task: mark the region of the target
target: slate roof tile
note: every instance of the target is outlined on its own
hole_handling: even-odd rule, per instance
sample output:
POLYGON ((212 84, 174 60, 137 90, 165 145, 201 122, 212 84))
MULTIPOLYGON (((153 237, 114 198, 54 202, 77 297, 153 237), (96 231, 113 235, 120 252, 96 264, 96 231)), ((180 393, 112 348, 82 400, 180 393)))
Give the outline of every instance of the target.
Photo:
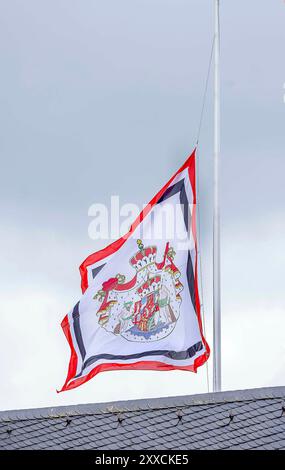
POLYGON ((0 449, 118 449, 156 450, 227 449, 285 449, 285 415, 282 409, 285 402, 285 387, 268 388, 180 397, 130 401, 101 404, 95 404, 0 412, 0 449))

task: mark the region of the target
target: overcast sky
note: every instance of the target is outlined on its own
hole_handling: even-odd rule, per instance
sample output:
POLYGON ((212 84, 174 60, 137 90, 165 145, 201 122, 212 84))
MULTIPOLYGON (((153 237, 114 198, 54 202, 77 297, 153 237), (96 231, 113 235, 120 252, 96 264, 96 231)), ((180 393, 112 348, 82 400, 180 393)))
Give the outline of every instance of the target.
MULTIPOLYGON (((181 372, 111 372, 102 374, 75 390, 56 395, 65 379, 69 358, 69 349, 60 327, 61 320, 80 297, 79 265, 87 255, 104 245, 88 238, 89 206, 97 202, 109 205, 111 195, 120 195, 121 202, 146 203, 181 165, 195 144, 213 33, 213 2, 209 0, 9 0, 0 0, 0 103, 1 203, 0 344, 1 376, 0 409, 10 409, 207 392, 206 365, 196 374, 181 372)), ((222 147, 221 180, 222 228, 222 333, 223 389, 229 390, 285 384, 285 255, 284 244, 285 230, 284 89, 285 5, 284 0, 221 0, 222 147)), ((199 146, 202 274, 207 338, 212 345, 212 264, 213 92, 211 78, 199 146)))

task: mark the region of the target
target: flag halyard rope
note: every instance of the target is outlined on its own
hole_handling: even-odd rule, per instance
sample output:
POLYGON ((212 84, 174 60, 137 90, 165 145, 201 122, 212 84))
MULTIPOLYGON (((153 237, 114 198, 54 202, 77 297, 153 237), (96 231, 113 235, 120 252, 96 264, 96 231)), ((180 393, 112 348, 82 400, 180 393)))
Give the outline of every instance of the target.
POLYGON ((197 134, 196 145, 198 148, 199 141, 202 125, 205 107, 209 82, 210 75, 213 58, 215 40, 215 36, 213 36, 209 61, 208 66, 207 73, 204 90, 201 110, 199 122, 197 134))
MULTIPOLYGON (((207 337, 206 330, 205 314, 204 303, 203 282, 202 267, 202 260, 200 247, 201 245, 200 232, 201 234, 200 211, 200 163, 199 159, 198 150, 200 136, 203 120, 208 88, 211 69, 212 64, 213 60, 213 56, 215 40, 215 36, 213 36, 210 55, 207 72, 201 110, 198 128, 196 144, 197 170, 197 199, 198 231, 198 241, 199 245, 198 254, 198 258, 200 274, 199 278, 200 278, 201 307, 202 313, 203 328, 205 337, 207 337)), ((209 385, 209 371, 208 360, 206 363, 206 372, 207 390, 208 394, 210 392, 209 385)))

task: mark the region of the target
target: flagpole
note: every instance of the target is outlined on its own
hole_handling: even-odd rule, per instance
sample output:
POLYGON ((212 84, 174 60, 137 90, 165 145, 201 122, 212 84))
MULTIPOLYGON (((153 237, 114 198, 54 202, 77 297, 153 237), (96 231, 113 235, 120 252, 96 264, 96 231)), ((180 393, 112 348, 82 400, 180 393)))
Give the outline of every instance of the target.
POLYGON ((215 27, 214 72, 214 202, 213 225, 213 391, 217 392, 221 390, 221 298, 220 275, 220 218, 219 195, 219 170, 220 148, 220 34, 219 11, 219 0, 214 0, 215 4, 215 27))

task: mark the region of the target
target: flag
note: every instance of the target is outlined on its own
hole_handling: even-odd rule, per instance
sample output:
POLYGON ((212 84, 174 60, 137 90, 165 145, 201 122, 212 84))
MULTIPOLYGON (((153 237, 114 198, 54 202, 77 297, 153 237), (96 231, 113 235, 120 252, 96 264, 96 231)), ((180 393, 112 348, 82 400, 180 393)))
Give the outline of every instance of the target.
POLYGON ((210 351, 203 334, 198 287, 198 264, 196 224, 195 150, 182 166, 144 208, 126 234, 103 249, 92 254, 80 266, 82 294, 81 299, 65 317, 61 324, 71 350, 71 354, 66 381, 61 391, 72 389, 88 381, 100 372, 127 369, 164 371, 175 370, 195 371, 208 359, 210 351))

